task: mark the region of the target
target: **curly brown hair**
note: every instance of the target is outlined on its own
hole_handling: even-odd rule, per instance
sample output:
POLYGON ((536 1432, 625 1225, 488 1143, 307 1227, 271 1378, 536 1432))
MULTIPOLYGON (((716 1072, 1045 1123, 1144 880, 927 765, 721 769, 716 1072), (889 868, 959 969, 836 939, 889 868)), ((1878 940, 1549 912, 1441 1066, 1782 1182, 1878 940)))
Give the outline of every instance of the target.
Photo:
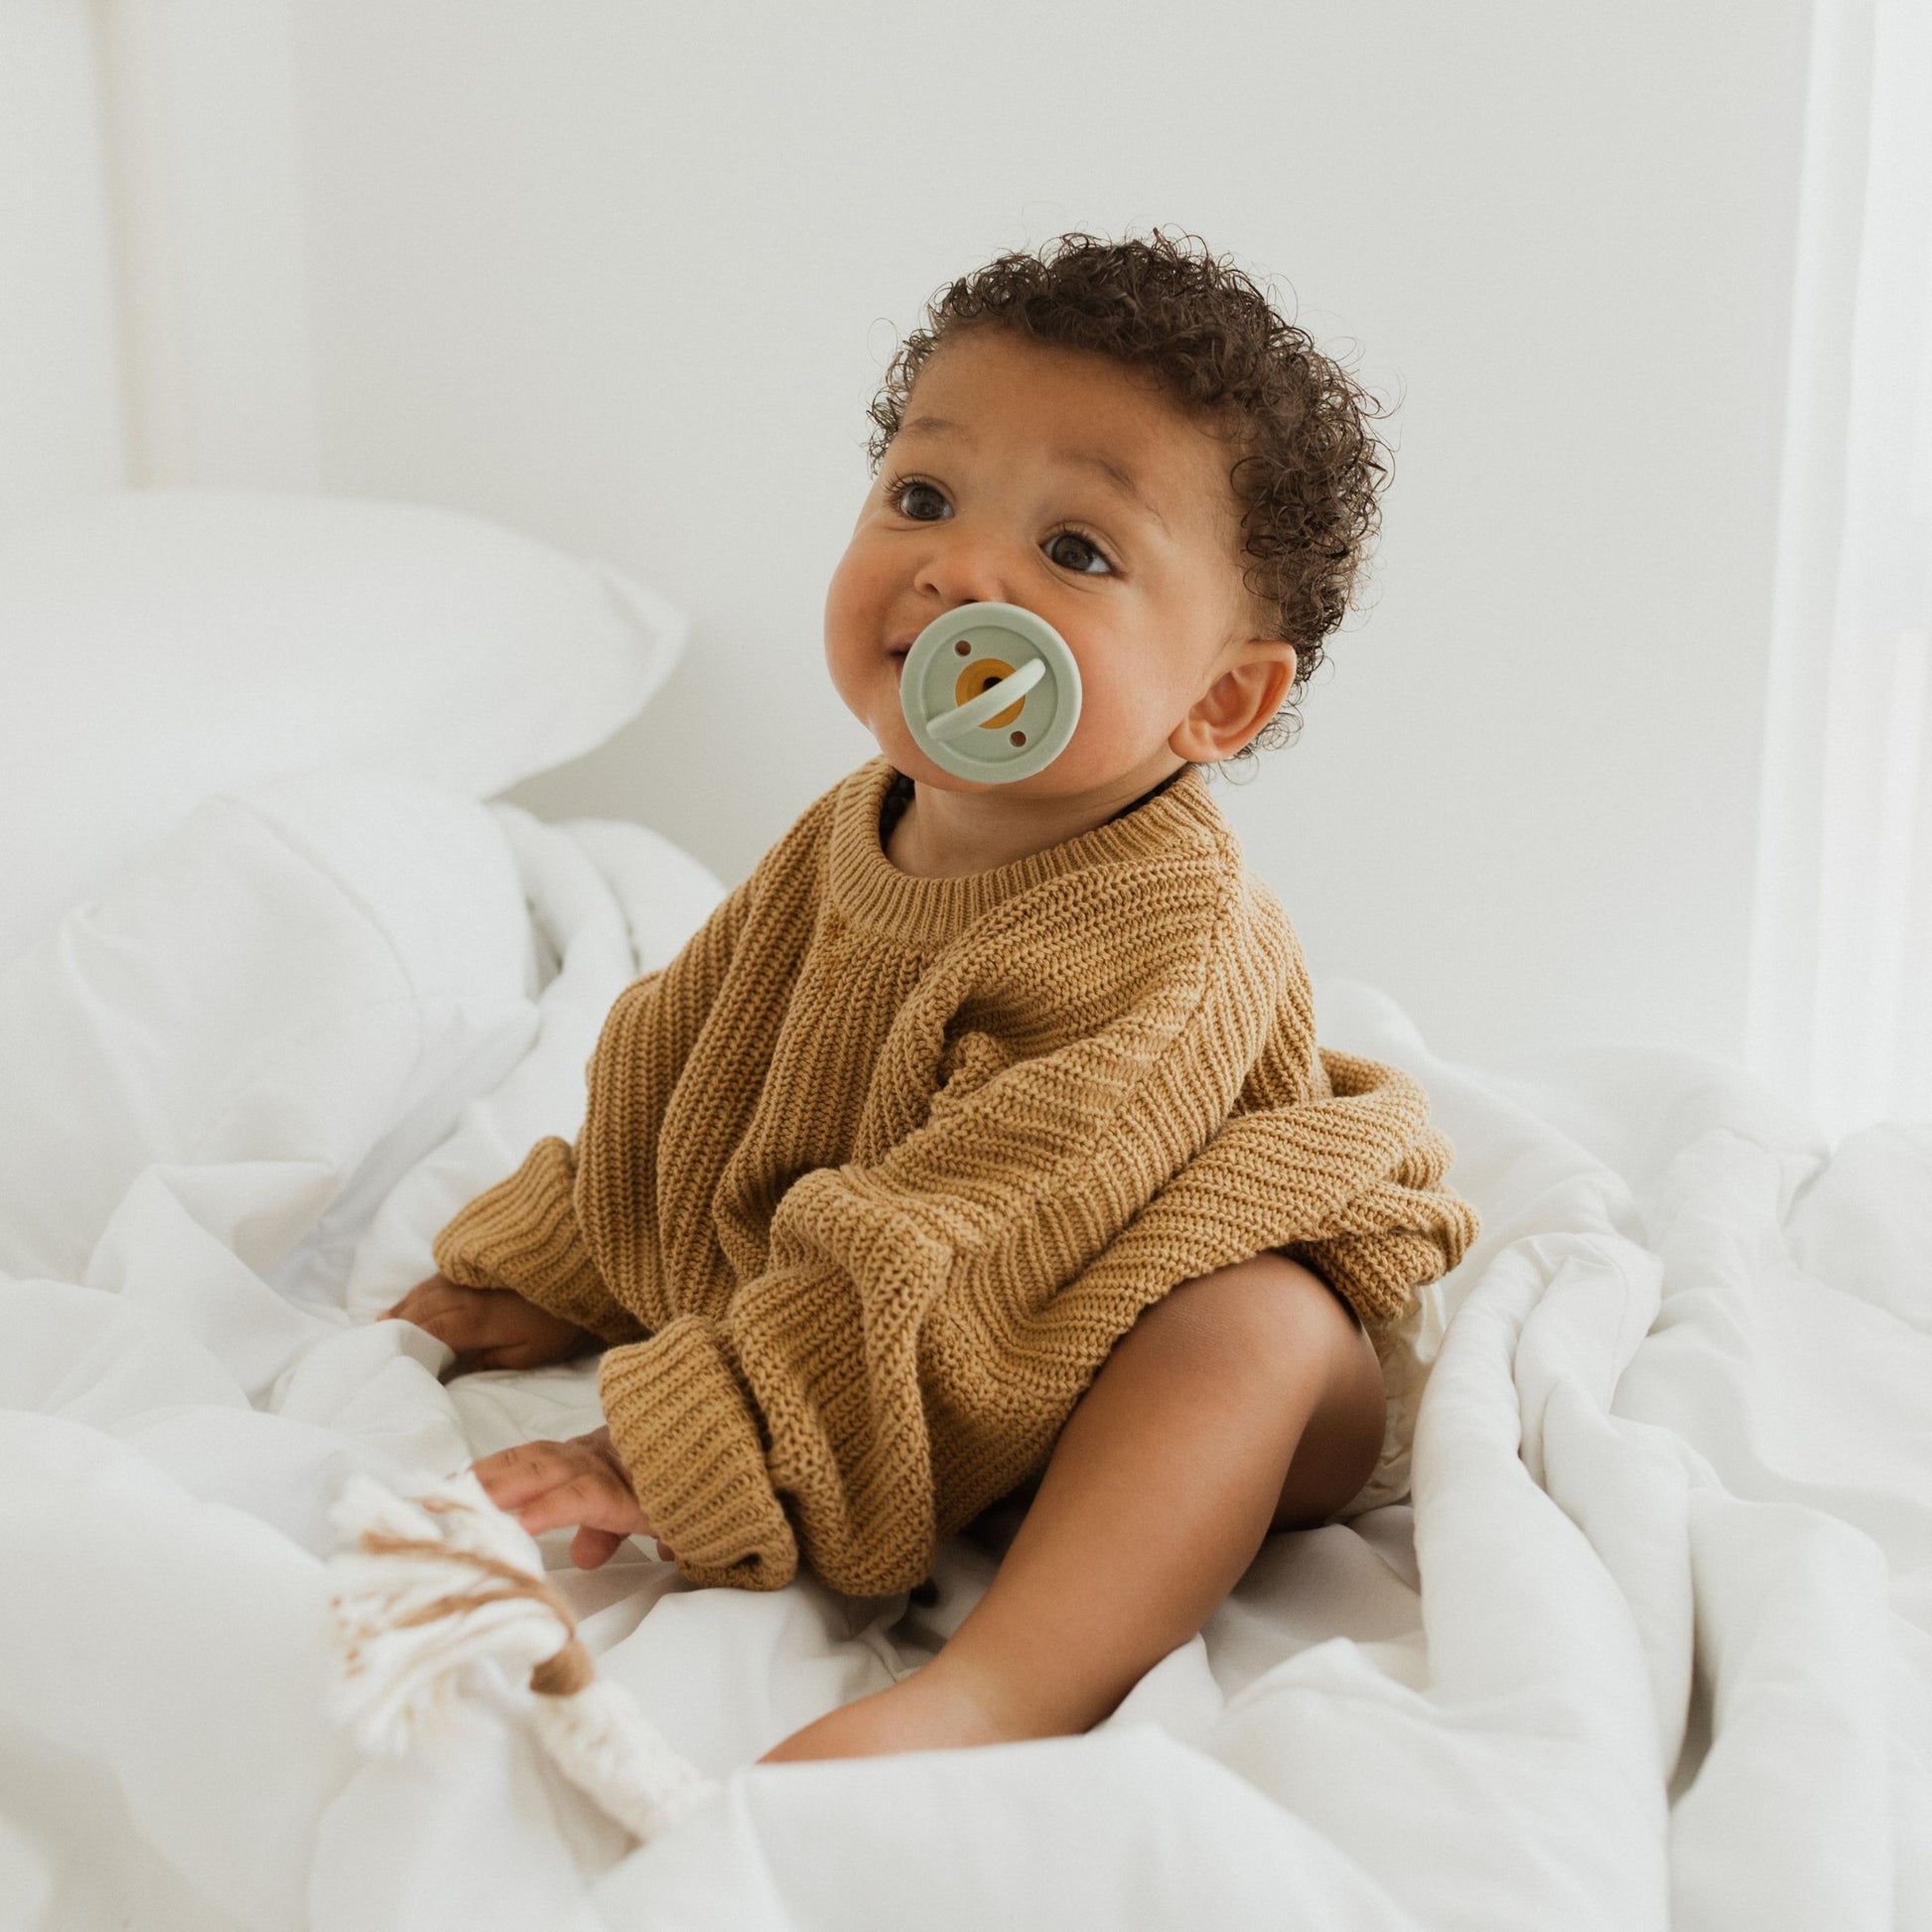
POLYGON ((1300 723, 1298 695, 1323 657, 1322 639, 1343 621, 1379 521, 1378 492, 1390 473, 1389 453, 1369 425, 1388 412, 1303 331, 1278 314, 1266 293, 1228 259, 1213 256, 1198 236, 1156 232, 1115 242, 1081 232, 1064 233, 1033 252, 1011 251, 941 289, 927 304, 922 324, 900 342, 870 409, 869 457, 875 474, 901 426, 914 381, 938 347, 966 329, 994 325, 1048 345, 1094 352, 1157 374, 1169 392, 1240 452, 1228 475, 1242 520, 1246 582, 1276 635, 1296 645, 1298 665, 1289 698, 1235 758, 1253 760, 1257 748, 1291 742, 1300 723))

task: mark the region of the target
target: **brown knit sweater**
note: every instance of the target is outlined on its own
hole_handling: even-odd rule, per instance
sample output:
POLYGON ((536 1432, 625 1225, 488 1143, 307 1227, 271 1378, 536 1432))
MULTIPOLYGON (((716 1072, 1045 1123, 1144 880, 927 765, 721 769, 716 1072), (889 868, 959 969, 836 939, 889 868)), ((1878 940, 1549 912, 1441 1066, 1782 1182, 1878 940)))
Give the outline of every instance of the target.
POLYGON ((1279 1247, 1322 1274, 1375 1331, 1460 1257, 1479 1227, 1473 1208, 1442 1184, 1452 1155, 1414 1079, 1375 1061, 1317 1048, 1310 988, 1297 938, 1277 898, 1253 874, 1195 766, 1128 814, 1004 868, 947 880, 901 874, 881 848, 881 810, 897 773, 876 757, 818 798, 665 968, 637 980, 617 999, 588 1069, 588 1112, 575 1148, 552 1137, 440 1232, 435 1260, 455 1282, 511 1290, 605 1338, 599 1396, 641 1506, 693 1581, 772 1588, 793 1577, 800 1552, 833 1587, 862 1595, 905 1588, 927 1575, 937 1542, 1036 1469, 1109 1350, 1145 1308, 1187 1279, 1279 1247))

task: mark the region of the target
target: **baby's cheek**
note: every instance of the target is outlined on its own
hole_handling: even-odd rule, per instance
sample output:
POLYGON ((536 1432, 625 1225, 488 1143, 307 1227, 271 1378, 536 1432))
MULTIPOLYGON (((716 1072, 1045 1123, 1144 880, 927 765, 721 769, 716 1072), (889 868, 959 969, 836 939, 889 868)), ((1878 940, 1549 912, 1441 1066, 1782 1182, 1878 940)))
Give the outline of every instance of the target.
POLYGON ((897 554, 861 531, 855 535, 834 570, 828 585, 825 614, 827 651, 877 648, 884 642, 888 620, 896 598, 909 587, 905 565, 897 554))

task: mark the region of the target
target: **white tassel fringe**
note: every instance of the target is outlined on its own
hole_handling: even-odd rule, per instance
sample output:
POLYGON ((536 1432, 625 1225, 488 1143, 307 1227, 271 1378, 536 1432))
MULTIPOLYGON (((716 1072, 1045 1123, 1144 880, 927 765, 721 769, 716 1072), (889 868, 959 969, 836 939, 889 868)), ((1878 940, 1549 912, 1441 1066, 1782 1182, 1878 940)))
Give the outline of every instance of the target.
POLYGON ((464 1671, 473 1664, 498 1663, 512 1684, 530 1683, 533 1728, 560 1771, 641 1842, 647 1840, 708 1800, 719 1787, 670 1748, 624 1686, 598 1676, 565 1598, 545 1580, 538 1546, 513 1518, 495 1506, 471 1471, 427 1483, 411 1498, 400 1498, 365 1474, 351 1477, 331 1512, 332 1524, 355 1546, 331 1559, 332 1606, 342 1670, 330 1698, 330 1713, 371 1753, 396 1755, 451 1729, 464 1671))

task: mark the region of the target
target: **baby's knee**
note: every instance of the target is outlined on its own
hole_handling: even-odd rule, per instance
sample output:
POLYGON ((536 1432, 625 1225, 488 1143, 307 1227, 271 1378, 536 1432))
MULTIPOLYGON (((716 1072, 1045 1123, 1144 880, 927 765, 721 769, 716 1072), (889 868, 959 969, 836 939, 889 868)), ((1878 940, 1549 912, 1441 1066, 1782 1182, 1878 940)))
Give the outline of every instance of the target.
POLYGON ((1360 1350, 1373 1351, 1348 1306, 1316 1273, 1283 1256, 1269 1251, 1179 1285, 1142 1316, 1137 1331, 1178 1361, 1216 1376, 1231 1392, 1251 1388, 1264 1397, 1295 1389, 1319 1390, 1360 1350))

